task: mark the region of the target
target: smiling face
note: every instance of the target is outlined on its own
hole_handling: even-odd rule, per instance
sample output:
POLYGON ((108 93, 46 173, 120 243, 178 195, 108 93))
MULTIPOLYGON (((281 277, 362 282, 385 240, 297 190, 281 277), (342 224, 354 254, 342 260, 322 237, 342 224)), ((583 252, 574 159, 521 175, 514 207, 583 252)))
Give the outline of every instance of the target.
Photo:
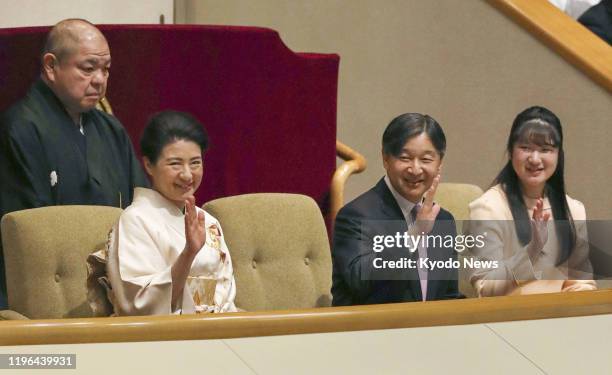
POLYGON ((422 133, 408 139, 404 145, 398 156, 383 153, 383 164, 391 183, 395 190, 408 200, 414 203, 418 202, 426 191, 431 185, 435 177, 439 174, 442 163, 442 158, 426 133, 422 133))
POLYGON ((164 146, 156 162, 152 164, 147 157, 144 157, 144 163, 147 173, 151 178, 153 189, 175 204, 178 208, 183 208, 186 199, 194 195, 201 182, 203 174, 203 166, 202 151, 200 147, 197 143, 186 140, 176 140, 164 146))
POLYGON ((511 158, 513 168, 519 180, 523 193, 532 198, 536 198, 541 197, 547 181, 555 172, 557 168, 559 152, 558 148, 548 144, 540 145, 528 142, 517 142, 514 146, 512 151, 511 158))
POLYGON ((511 164, 516 175, 523 194, 531 198, 542 198, 548 180, 559 170, 561 176, 563 172, 562 167, 562 137, 559 129, 542 119, 535 118, 513 126, 509 140, 508 150, 511 164))
POLYGON ((82 113, 91 110, 105 94, 111 61, 109 46, 105 38, 95 27, 87 25, 78 25, 78 40, 70 42, 70 53, 60 58, 53 53, 46 53, 43 57, 43 76, 50 87, 64 105, 71 117, 76 118, 82 113))

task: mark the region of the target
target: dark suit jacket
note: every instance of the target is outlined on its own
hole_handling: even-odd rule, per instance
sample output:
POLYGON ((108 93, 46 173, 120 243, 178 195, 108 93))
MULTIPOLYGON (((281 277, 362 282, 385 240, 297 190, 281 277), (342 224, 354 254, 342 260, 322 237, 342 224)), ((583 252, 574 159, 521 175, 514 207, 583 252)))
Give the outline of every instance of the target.
POLYGON ((600 3, 588 9, 583 15, 579 17, 578 21, 607 42, 608 44, 612 45, 612 0, 602 0, 600 3))
MULTIPOLYGON (((378 253, 373 251, 374 236, 383 235, 395 236, 397 232, 404 233, 407 227, 402 211, 382 178, 376 186, 343 207, 338 214, 336 219, 333 240, 333 276, 332 293, 334 306, 398 302, 422 301, 421 288, 417 270, 408 268, 404 269, 382 270, 374 268, 373 263, 377 257, 386 260, 396 260, 405 258, 418 260, 418 251, 412 253, 404 247, 389 247, 378 253)), ((458 271, 454 269, 441 269, 428 272, 427 300, 458 298, 458 271)), ((455 236, 456 228, 453 216, 448 211, 441 209, 430 235, 455 236)), ((457 255, 453 248, 439 247, 428 247, 428 257, 432 260, 456 260, 457 255)))

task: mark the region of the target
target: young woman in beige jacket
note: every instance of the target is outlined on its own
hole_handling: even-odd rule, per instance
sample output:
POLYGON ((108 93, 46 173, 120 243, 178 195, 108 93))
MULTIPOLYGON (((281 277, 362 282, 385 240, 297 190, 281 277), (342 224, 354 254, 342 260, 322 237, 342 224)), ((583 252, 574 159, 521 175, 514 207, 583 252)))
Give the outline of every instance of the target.
POLYGON ((484 235, 484 241, 470 249, 471 255, 477 259, 492 262, 484 267, 473 267, 470 272, 470 280, 479 296, 491 296, 589 290, 597 289, 592 277, 592 268, 590 264, 585 209, 582 203, 566 195, 564 179, 564 158, 562 129, 560 121, 555 114, 543 107, 531 107, 520 113, 513 122, 507 145, 509 160, 494 181, 492 187, 469 205, 470 219, 467 230, 474 235, 484 235))

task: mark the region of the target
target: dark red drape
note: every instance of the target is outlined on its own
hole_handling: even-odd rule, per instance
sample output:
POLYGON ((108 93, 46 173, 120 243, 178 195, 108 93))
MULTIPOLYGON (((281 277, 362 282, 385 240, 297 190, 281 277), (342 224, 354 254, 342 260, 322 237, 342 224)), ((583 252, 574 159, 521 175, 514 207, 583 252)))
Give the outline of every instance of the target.
MULTIPOLYGON (((206 155, 204 181, 198 193, 198 203, 223 196, 257 192, 288 192, 305 194, 314 198, 325 212, 331 177, 335 168, 336 106, 339 56, 331 54, 308 54, 294 53, 283 44, 277 32, 269 29, 248 27, 166 25, 106 25, 100 27, 110 43, 112 64, 107 95, 116 115, 125 126, 138 153, 138 139, 148 117, 157 111, 171 109, 191 112, 205 125, 210 135, 212 147, 206 155)), ((0 29, 0 112, 24 94, 39 74, 39 56, 48 27, 0 29)))

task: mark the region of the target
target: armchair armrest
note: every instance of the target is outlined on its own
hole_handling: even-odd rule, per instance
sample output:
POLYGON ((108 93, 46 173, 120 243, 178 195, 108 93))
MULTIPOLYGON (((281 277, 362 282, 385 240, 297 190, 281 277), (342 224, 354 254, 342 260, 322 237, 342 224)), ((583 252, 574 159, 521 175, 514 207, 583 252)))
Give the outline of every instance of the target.
POLYGON ((341 142, 337 140, 336 143, 336 148, 337 156, 346 161, 337 167, 332 178, 330 193, 330 199, 329 220, 332 230, 336 215, 342 206, 344 198, 344 189, 347 179, 353 174, 359 173, 365 170, 367 164, 366 160, 362 155, 341 142))
POLYGON ((27 317, 15 311, 9 310, 0 310, 0 320, 30 320, 27 317))

